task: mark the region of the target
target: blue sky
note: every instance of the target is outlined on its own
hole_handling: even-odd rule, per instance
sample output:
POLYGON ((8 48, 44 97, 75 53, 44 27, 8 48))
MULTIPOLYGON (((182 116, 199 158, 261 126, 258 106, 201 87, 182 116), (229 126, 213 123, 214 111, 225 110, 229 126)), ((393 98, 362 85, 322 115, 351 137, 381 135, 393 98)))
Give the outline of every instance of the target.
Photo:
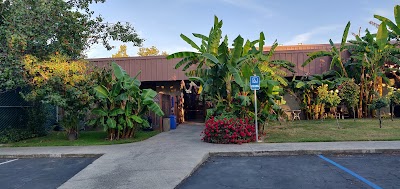
MULTIPOLYGON (((145 39, 144 47, 156 46, 161 51, 165 51, 169 53, 193 49, 178 36, 182 33, 193 39, 191 33, 207 34, 212 26, 214 14, 223 20, 223 34, 227 34, 230 42, 239 34, 246 39, 254 40, 258 38, 260 32, 263 31, 266 37, 266 45, 271 45, 276 38, 279 44, 287 45, 308 44, 319 44, 328 43, 329 38, 336 42, 340 42, 343 30, 347 22, 351 20, 350 32, 358 33, 359 27, 363 31, 368 27, 372 32, 377 30, 367 22, 376 21, 373 17, 374 13, 393 19, 393 6, 400 3, 399 0, 282 0, 143 0, 139 1, 127 0, 107 0, 105 4, 93 4, 91 7, 95 14, 101 14, 109 23, 118 21, 129 22, 133 25, 141 37, 145 39)), ((89 58, 106 58, 117 52, 120 42, 111 42, 116 48, 110 51, 98 45, 91 48, 87 53, 89 58)), ((134 47, 127 43, 129 56, 137 56, 138 47, 134 47)))

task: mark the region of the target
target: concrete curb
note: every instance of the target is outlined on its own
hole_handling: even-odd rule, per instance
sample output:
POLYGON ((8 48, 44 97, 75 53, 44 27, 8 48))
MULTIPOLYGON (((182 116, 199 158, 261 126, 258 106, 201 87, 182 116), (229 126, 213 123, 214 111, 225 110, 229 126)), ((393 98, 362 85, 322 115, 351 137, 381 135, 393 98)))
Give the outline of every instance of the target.
POLYGON ((10 159, 11 158, 98 158, 105 154, 28 154, 26 155, 0 155, 0 158, 10 159))
POLYGON ((306 155, 316 155, 320 154, 337 155, 341 155, 362 154, 400 154, 400 149, 352 149, 348 150, 306 150, 284 151, 258 151, 236 152, 210 152, 209 155, 210 157, 219 156, 275 156, 306 155))

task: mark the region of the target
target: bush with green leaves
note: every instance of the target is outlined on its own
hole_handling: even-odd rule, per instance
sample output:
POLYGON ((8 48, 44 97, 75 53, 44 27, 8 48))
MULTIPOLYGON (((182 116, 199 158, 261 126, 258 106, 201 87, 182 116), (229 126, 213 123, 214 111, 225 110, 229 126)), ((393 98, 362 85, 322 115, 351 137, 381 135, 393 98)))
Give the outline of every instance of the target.
POLYGON ((141 82, 137 78, 140 72, 134 77, 131 77, 117 64, 114 61, 111 65, 114 77, 110 80, 106 80, 100 85, 94 87, 98 107, 92 110, 92 113, 97 116, 89 121, 89 125, 98 125, 103 126, 104 130, 108 132, 108 140, 116 140, 126 138, 134 137, 136 130, 141 127, 150 126, 146 118, 145 120, 145 116, 150 110, 159 116, 163 116, 164 114, 160 107, 154 100, 154 99, 157 94, 153 89, 140 89, 141 82))
POLYGON ((372 104, 368 107, 373 110, 377 110, 377 112, 379 120, 379 125, 381 129, 382 125, 381 114, 381 109, 387 107, 389 104, 389 99, 386 97, 379 97, 372 100, 372 104))
POLYGON ((28 101, 37 102, 39 101, 45 104, 49 104, 63 109, 63 113, 62 118, 66 120, 60 123, 68 133, 78 135, 78 122, 84 118, 94 101, 94 98, 91 93, 92 87, 97 81, 92 79, 92 75, 88 73, 90 69, 88 62, 81 60, 70 60, 68 57, 60 55, 50 57, 46 60, 41 60, 33 56, 27 55, 24 59, 25 79, 30 87, 30 91, 22 96, 28 101))
POLYGON ((351 80, 349 80, 342 83, 340 90, 339 95, 347 107, 352 109, 354 120, 355 118, 355 108, 359 102, 360 90, 359 84, 358 86, 353 79, 351 80))

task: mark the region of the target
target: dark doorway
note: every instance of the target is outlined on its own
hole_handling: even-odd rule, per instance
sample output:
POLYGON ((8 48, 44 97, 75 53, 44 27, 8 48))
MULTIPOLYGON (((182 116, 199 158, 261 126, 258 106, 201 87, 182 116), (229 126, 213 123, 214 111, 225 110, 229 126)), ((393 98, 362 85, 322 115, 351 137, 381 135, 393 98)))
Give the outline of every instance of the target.
POLYGON ((185 117, 185 121, 198 122, 204 122, 205 118, 204 109, 204 102, 199 93, 199 87, 193 83, 185 83, 186 87, 182 91, 184 95, 184 105, 185 117))

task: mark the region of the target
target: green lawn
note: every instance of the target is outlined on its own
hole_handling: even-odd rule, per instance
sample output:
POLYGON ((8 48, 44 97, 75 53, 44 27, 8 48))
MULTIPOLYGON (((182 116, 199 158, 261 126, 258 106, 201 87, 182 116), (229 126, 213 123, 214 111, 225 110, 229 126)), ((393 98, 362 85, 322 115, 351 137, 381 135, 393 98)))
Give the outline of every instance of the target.
POLYGON ((145 140, 153 136, 157 135, 160 131, 152 131, 146 132, 142 131, 138 131, 135 137, 130 139, 118 140, 110 141, 106 139, 107 132, 101 131, 85 131, 79 133, 79 139, 75 141, 70 141, 68 140, 65 132, 52 132, 47 136, 29 139, 13 143, 7 144, 4 146, 11 147, 46 146, 78 146, 101 145, 107 145, 116 144, 129 143, 141 141, 145 140))
POLYGON ((400 119, 396 119, 392 121, 389 119, 383 119, 382 128, 379 128, 379 123, 378 119, 356 119, 355 123, 352 119, 346 119, 344 120, 339 120, 340 129, 336 124, 336 120, 325 120, 322 122, 319 120, 304 120, 291 122, 289 121, 280 125, 278 124, 268 127, 266 136, 264 141, 272 143, 285 142, 317 142, 340 141, 385 141, 400 140, 400 119))

